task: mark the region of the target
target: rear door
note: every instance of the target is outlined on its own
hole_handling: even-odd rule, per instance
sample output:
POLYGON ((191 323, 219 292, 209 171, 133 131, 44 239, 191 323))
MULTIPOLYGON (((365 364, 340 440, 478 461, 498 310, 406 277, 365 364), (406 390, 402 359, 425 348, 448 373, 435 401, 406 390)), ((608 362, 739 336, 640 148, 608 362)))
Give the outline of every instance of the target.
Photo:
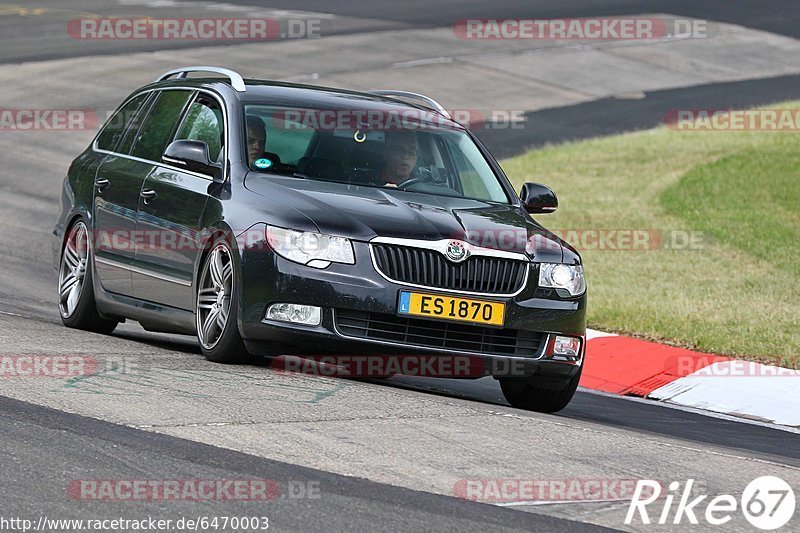
POLYGON ((134 138, 155 96, 149 92, 134 97, 114 114, 98 137, 95 147, 96 151, 107 154, 96 170, 93 205, 94 255, 95 270, 102 287, 107 291, 132 296, 132 281, 129 267, 134 257, 133 235, 141 188, 149 169, 126 156, 124 145, 126 137, 134 138))
MULTIPOLYGON (((158 236, 137 247, 132 278, 136 297, 141 299, 188 310, 194 310, 194 298, 192 287, 195 261, 200 251, 203 213, 213 181, 212 177, 180 169, 163 163, 146 178, 143 191, 148 197, 140 200, 137 227, 137 234, 158 236)), ((201 140, 209 146, 209 158, 224 165, 226 158, 226 131, 221 103, 212 95, 201 91, 195 95, 177 130, 174 140, 201 140)))

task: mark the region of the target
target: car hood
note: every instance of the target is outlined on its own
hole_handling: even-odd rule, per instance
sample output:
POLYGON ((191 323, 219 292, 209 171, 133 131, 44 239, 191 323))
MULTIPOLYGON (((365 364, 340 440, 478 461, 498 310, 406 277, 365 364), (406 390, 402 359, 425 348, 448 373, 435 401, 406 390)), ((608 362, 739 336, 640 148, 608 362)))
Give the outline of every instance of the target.
MULTIPOLYGON (((245 179, 245 187, 250 191, 281 202, 302 212, 316 224, 320 232, 347 237, 355 240, 368 241, 377 236, 426 240, 459 239, 477 246, 521 253, 538 262, 561 262, 564 254, 564 244, 556 235, 537 224, 517 206, 497 204, 475 200, 401 191, 389 188, 369 187, 289 177, 266 177, 251 173, 245 179)), ((279 220, 270 220, 274 224, 280 224, 279 220)))

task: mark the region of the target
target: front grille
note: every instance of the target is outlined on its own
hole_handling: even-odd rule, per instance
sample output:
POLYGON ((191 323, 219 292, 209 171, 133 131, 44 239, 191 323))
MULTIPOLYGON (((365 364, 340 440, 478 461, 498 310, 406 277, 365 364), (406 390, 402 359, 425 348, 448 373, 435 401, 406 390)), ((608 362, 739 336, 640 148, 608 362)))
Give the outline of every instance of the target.
POLYGON ((489 294, 513 294, 520 290, 525 282, 528 265, 528 261, 482 256, 473 256, 461 263, 451 263, 438 251, 387 244, 373 244, 372 247, 376 265, 380 272, 390 279, 402 283, 408 283, 440 289, 465 291, 489 294))
POLYGON ((535 357, 539 355, 546 334, 521 330, 493 328, 450 322, 401 317, 393 315, 347 310, 335 310, 335 325, 340 334, 361 339, 401 343, 421 347, 473 352, 490 355, 503 355, 523 357, 535 357))

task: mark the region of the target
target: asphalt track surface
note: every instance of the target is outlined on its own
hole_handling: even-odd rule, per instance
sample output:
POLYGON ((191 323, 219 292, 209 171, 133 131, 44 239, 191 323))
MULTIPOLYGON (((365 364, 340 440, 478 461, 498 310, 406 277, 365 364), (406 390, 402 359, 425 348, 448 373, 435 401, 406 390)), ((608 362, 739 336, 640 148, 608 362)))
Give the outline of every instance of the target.
POLYGON ((526 125, 525 130, 497 129, 478 130, 478 135, 497 157, 509 157, 543 145, 582 140, 625 132, 653 128, 663 124, 665 116, 671 111, 677 109, 738 109, 797 99, 800 95, 800 76, 792 75, 771 78, 712 84, 676 89, 650 91, 636 99, 605 98, 569 106, 525 113, 526 125))
MULTIPOLYGON (((147 502, 106 505, 73 501, 65 497, 64 486, 75 478, 257 478, 318 482, 323 496, 317 500, 278 499, 265 508, 275 528, 297 530, 528 530, 559 531, 597 528, 581 521, 622 527, 622 522, 602 518, 603 508, 529 507, 526 512, 453 498, 422 483, 416 491, 414 481, 393 481, 391 459, 383 467, 388 472, 384 482, 377 465, 364 458, 361 467, 339 468, 330 448, 296 450, 281 434, 263 432, 245 437, 262 439, 255 447, 243 438, 240 445, 197 435, 175 423, 174 436, 129 421, 116 410, 113 397, 54 396, 20 385, 0 382, 1 499, 3 516, 97 517, 125 515, 132 517, 252 514, 265 509, 248 502, 181 503, 147 502)), ((797 480, 800 458, 797 433, 763 425, 669 408, 649 402, 579 392, 570 406, 557 415, 536 415, 507 407, 494 381, 428 380, 402 377, 380 382, 346 380, 345 385, 356 400, 384 405, 407 402, 409 410, 440 407, 480 412, 489 411, 510 423, 535 423, 538 431, 523 439, 543 451, 532 459, 541 473, 580 476, 591 469, 562 466, 569 462, 561 456, 550 458, 546 445, 571 447, 569 455, 597 462, 615 472, 634 471, 626 449, 601 449, 636 442, 636 455, 680 476, 691 461, 721 461, 706 473, 717 491, 736 491, 736 469, 744 476, 772 472, 797 480), (666 449, 682 451, 663 460, 666 449), (642 447, 642 443, 654 443, 652 451, 642 447)), ((213 377, 220 371, 203 361, 191 339, 146 333, 134 325, 125 325, 108 340, 62 329, 52 297, 56 281, 43 229, 55 217, 59 193, 51 174, 60 175, 73 147, 53 147, 45 137, 22 137, 34 143, 4 154, 1 187, 5 208, 0 214, 6 244, 15 243, 0 279, 0 329, 6 354, 64 350, 98 356, 111 349, 159 359, 160 364, 179 362, 181 373, 190 371, 213 377), (45 153, 44 164, 34 161, 45 153)), ((342 33, 404 27, 446 26, 464 17, 560 17, 663 12, 736 23, 797 37, 797 18, 784 15, 795 3, 776 2, 766 11, 763 2, 651 2, 571 3, 513 2, 407 2, 399 15, 396 3, 308 2, 261 2, 262 7, 329 12, 366 19, 335 30, 342 33)), ((508 154, 529 146, 652 126, 661 111, 687 105, 699 109, 724 99, 732 105, 750 105, 799 97, 796 75, 772 79, 719 84, 655 92, 643 100, 604 100, 532 113, 523 140, 506 131, 484 139, 492 146, 510 146, 508 154)), ((23 24, 0 31, 0 61, 8 62, 74 57, 76 51, 44 38, 26 42, 22 53, 7 55, 20 41, 43 28, 33 16, 23 24)), ((229 390, 230 398, 216 398, 233 412, 274 408, 229 390)), ((115 13, 120 6, 89 2, 63 2, 72 10, 115 13)), ((152 415, 182 419, 180 398, 163 397, 163 412, 152 415)), ((465 419, 460 438, 487 438, 479 424, 465 419)), ((244 368, 243 372, 273 380, 267 365, 244 368)), ((385 440, 402 438, 404 413, 385 440)), ((104 49, 105 54, 128 54, 138 47, 104 49)), ((333 412, 353 408, 331 397, 333 412)), ((131 412, 136 411, 137 396, 123 398, 131 412)), ((456 456, 446 467, 457 470, 461 461, 456 456)), ((303 416, 301 404, 286 417, 303 416)), ((510 436, 528 430, 514 425, 510 436)), ((487 467, 485 477, 500 477, 487 467)))
MULTIPOLYGON (((223 4, 271 10, 285 10, 296 12, 326 13, 359 20, 355 22, 323 22, 324 33, 332 35, 400 28, 431 28, 452 26, 458 20, 468 18, 564 18, 625 15, 636 13, 664 13, 741 25, 793 37, 800 37, 800 28, 796 23, 797 2, 789 0, 772 0, 767 4, 760 0, 747 0, 732 2, 721 0, 655 0, 647 2, 640 0, 623 0, 609 1, 579 0, 567 2, 540 0, 498 0, 490 2, 483 0, 449 0, 434 2, 423 0, 404 1, 400 10, 396 2, 384 0, 370 2, 309 0, 231 0, 223 4)), ((29 0, 24 2, 0 1, 0 11, 21 11, 26 15, 12 23, 0 22, 0 41, 6 45, 0 52, 0 62, 12 62, 66 58, 82 54, 114 54, 157 49, 202 46, 208 43, 175 41, 155 43, 145 41, 117 44, 112 47, 103 42, 80 46, 61 31, 66 21, 83 16, 124 16, 147 15, 149 6, 169 7, 175 5, 175 12, 186 16, 186 11, 203 2, 184 0, 161 2, 154 0, 128 0, 96 2, 91 0, 29 0)), ((237 12, 228 10, 228 16, 235 17, 237 12)))
MULTIPOLYGON (((746 0, 733 3, 717 0, 656 0, 645 2, 638 0, 617 0, 613 1, 575 0, 568 2, 557 2, 545 0, 529 0, 525 1, 503 0, 488 2, 481 0, 446 0, 433 3, 425 0, 412 0, 403 3, 403 10, 398 10, 394 2, 382 1, 365 3, 351 0, 333 3, 316 0, 285 0, 281 2, 257 2, 257 5, 299 10, 322 11, 338 14, 398 22, 425 27, 450 25, 455 20, 467 18, 568 18, 623 15, 642 12, 667 13, 693 18, 706 19, 742 25, 795 37, 800 36, 800 30, 794 22, 793 16, 797 6, 796 2, 785 0, 770 2, 767 10, 765 3, 757 0, 746 0)), ((253 4, 240 0, 234 0, 230 3, 253 4)))
POLYGON ((386 530, 501 531, 600 531, 604 528, 426 493, 313 470, 185 440, 141 431, 0 397, 0 410, 3 414, 3 439, 5 456, 13 455, 17 461, 3 461, 0 472, 5 482, 0 490, 5 514, 29 517, 85 518, 87 509, 83 502, 63 497, 63 487, 69 483, 71 471, 90 472, 93 479, 108 479, 127 471, 142 479, 157 479, 167 472, 174 478, 225 479, 266 479, 318 491, 325 496, 318 500, 294 499, 288 493, 265 504, 261 501, 193 502, 172 503, 167 511, 163 502, 139 502, 116 505, 113 510, 92 510, 93 518, 148 517, 174 520, 176 515, 197 516, 268 516, 274 529, 302 531, 374 531, 377 524, 384 524, 386 530), (390 517, 398 517, 394 525, 390 517))

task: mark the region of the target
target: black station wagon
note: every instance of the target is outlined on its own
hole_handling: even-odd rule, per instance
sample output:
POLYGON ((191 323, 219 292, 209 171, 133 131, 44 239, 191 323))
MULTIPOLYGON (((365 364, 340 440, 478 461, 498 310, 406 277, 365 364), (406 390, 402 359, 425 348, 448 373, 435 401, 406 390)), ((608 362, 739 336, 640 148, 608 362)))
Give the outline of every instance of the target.
POLYGON ((237 362, 248 356, 351 354, 466 356, 484 362, 482 375, 494 375, 511 405, 550 413, 567 406, 579 383, 585 351, 586 285, 580 257, 576 250, 537 223, 530 215, 553 212, 558 205, 554 192, 542 185, 526 182, 518 196, 494 158, 470 131, 455 121, 441 105, 424 95, 399 91, 362 92, 243 78, 231 70, 214 67, 186 67, 169 72, 129 96, 70 167, 63 186, 62 209, 54 231, 54 255, 58 271, 59 311, 66 326, 107 333, 128 318, 139 322, 146 330, 197 335, 204 356, 215 362, 237 362), (212 77, 195 77, 197 72, 212 73, 212 77))

